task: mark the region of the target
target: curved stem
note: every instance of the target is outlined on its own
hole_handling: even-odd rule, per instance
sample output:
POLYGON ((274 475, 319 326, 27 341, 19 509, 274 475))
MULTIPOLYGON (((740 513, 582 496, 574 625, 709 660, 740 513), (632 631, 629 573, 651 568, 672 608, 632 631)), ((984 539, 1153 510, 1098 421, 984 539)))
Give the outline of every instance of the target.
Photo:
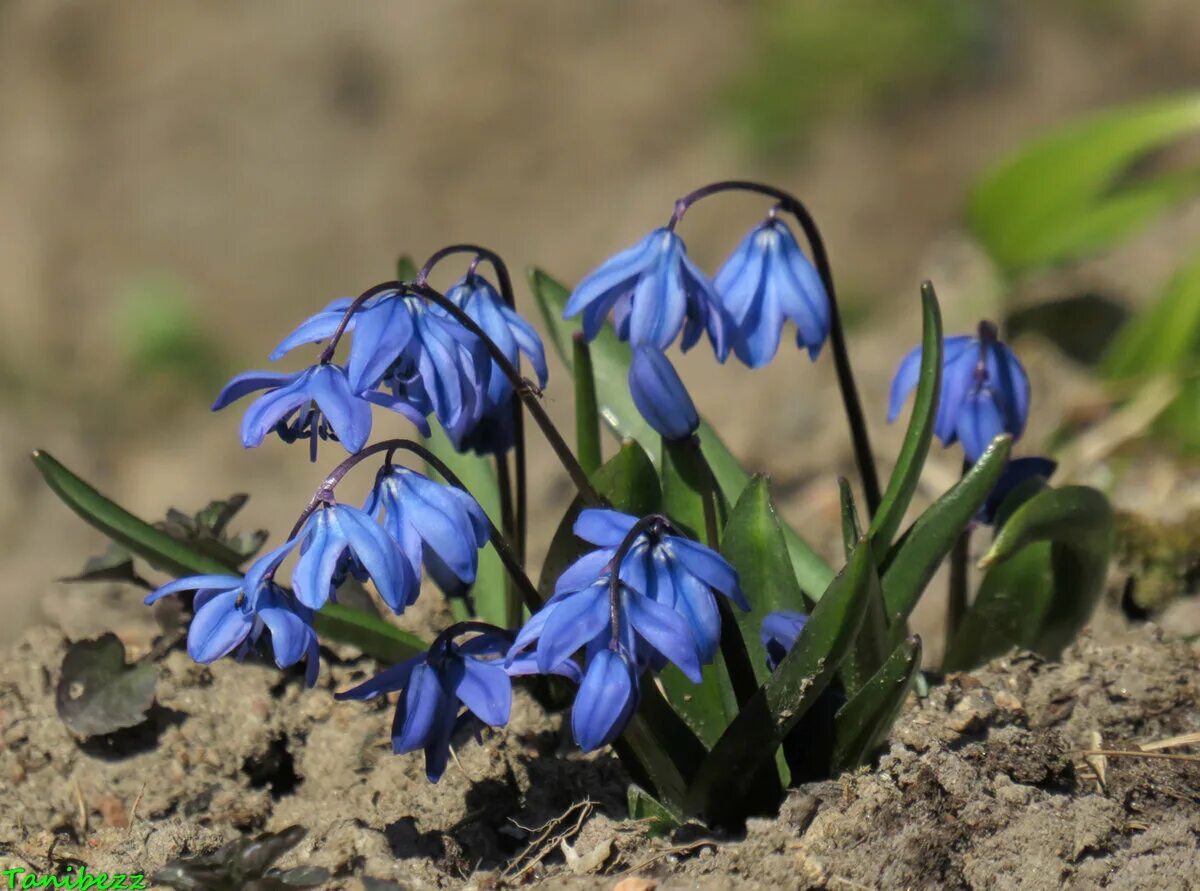
MULTIPOLYGON (((424 446, 411 440, 392 439, 376 443, 352 455, 343 461, 327 476, 297 520, 288 538, 294 538, 314 511, 322 506, 333 502, 335 488, 350 470, 369 457, 387 451, 389 462, 395 451, 402 450, 410 452, 423 460, 451 485, 470 495, 470 491, 445 463, 424 446)), ((540 607, 542 602, 536 588, 527 576, 503 535, 485 514, 488 523, 489 537, 507 571, 519 589, 527 606, 533 611, 540 607)))
POLYGON ((439 633, 428 649, 432 651, 440 646, 445 647, 461 634, 472 632, 486 633, 491 632, 499 632, 512 635, 507 629, 503 629, 489 623, 475 620, 468 620, 452 624, 439 633))
POLYGON ((742 180, 728 180, 707 185, 678 200, 666 228, 673 230, 692 204, 714 194, 731 191, 750 192, 772 198, 796 219, 804 232, 830 303, 831 340, 838 383, 850 428, 855 457, 860 474, 869 515, 874 516, 882 498, 866 425, 847 350, 830 264, 824 243, 815 221, 803 203, 792 194, 765 184, 742 180))
POLYGON ((676 532, 675 528, 667 516, 660 514, 650 514, 638 520, 631 528, 620 543, 608 565, 609 578, 609 597, 611 640, 610 647, 614 650, 619 649, 620 593, 620 565, 639 536, 651 530, 659 531, 664 530, 676 532))

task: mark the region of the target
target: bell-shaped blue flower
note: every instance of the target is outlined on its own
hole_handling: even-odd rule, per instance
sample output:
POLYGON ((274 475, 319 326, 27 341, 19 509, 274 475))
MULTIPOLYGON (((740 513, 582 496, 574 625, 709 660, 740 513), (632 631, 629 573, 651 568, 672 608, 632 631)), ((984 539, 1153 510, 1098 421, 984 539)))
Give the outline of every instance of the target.
POLYGON ((400 691, 392 729, 393 751, 398 754, 424 749, 427 778, 436 784, 447 766, 452 736, 457 726, 471 714, 489 726, 502 726, 508 722, 511 708, 511 681, 501 658, 511 642, 508 635, 498 630, 483 633, 461 644, 444 635, 426 652, 384 671, 362 684, 336 695, 339 700, 368 700, 386 692, 400 691))
POLYGON ((760 640, 767 654, 767 667, 772 672, 791 650, 807 622, 808 618, 806 614, 794 611, 777 611, 768 614, 764 617, 760 627, 760 640))
MULTIPOLYGON (((371 404, 353 391, 342 368, 331 364, 318 364, 297 373, 254 371, 241 374, 232 379, 219 394, 212 408, 216 411, 255 391, 267 391, 250 405, 242 419, 241 436, 243 445, 248 448, 259 446, 267 434, 273 431, 286 442, 309 438, 311 456, 315 462, 318 439, 336 439, 351 453, 359 451, 367 442, 372 425, 371 404)), ((423 432, 428 432, 428 426, 423 417, 416 412, 404 411, 423 432)))
POLYGON ((207 664, 232 653, 240 660, 268 631, 275 662, 282 669, 307 658, 306 681, 311 687, 315 682, 319 666, 317 637, 312 627, 312 611, 273 581, 273 572, 297 543, 292 540, 256 560, 243 576, 203 575, 182 578, 161 586, 144 599, 149 606, 164 596, 195 590, 193 603, 194 615, 188 631, 187 646, 189 655, 197 662, 207 664))
POLYGON ((448 595, 460 594, 475 581, 479 550, 489 541, 490 525, 485 514, 473 497, 456 487, 438 483, 413 470, 397 465, 385 465, 380 470, 363 508, 367 515, 381 521, 383 528, 406 556, 415 577, 419 579, 422 563, 438 586, 448 595))
POLYGON ((634 402, 641 415, 659 435, 669 440, 680 440, 689 438, 699 426, 699 416, 687 391, 675 370, 664 354, 656 348, 642 345, 635 348, 628 375, 629 388, 634 402))
MULTIPOLYGON (((740 609, 749 610, 749 605, 741 589, 736 570, 714 550, 685 537, 657 528, 640 534, 624 557, 620 570, 621 580, 632 589, 681 616, 690 629, 700 664, 711 662, 719 644, 721 633, 720 615, 715 598, 717 592, 729 597, 740 609)), ((574 526, 574 534, 599 548, 580 558, 563 572, 556 583, 556 593, 577 590, 604 572, 614 558, 621 543, 636 523, 638 518, 612 510, 588 509, 581 512, 574 526)))
POLYGON ((831 322, 829 299, 819 274, 803 252, 789 228, 782 220, 772 217, 752 230, 724 263, 714 279, 714 286, 734 326, 733 349, 738 358, 749 367, 756 368, 768 364, 777 352, 784 324, 790 320, 796 327, 797 346, 806 348, 814 361, 829 334, 831 322))
POLYGON ((671 229, 661 228, 653 231, 636 244, 612 257, 581 281, 570 297, 564 311, 564 319, 581 314, 584 337, 589 341, 598 334, 606 318, 612 314, 618 337, 634 346, 646 344, 665 351, 683 331, 682 350, 690 349, 706 331, 719 361, 724 361, 729 351, 729 319, 711 282, 688 256, 682 239, 671 229))
MULTIPOLYGON (((995 324, 986 321, 980 323, 978 336, 954 336, 944 339, 942 384, 935 431, 945 446, 960 439, 967 461, 975 462, 996 436, 1007 433, 1017 439, 1023 433, 1028 415, 1030 396, 1029 381, 1021 364, 1010 348, 998 340, 995 324)), ((909 393, 917 386, 922 351, 919 346, 901 362, 892 384, 888 420, 894 422, 909 393)))
MULTIPOLYGON (((475 321, 515 368, 519 368, 521 353, 527 356, 536 374, 539 387, 546 387, 548 372, 543 343, 533 327, 508 306, 492 284, 476 273, 469 273, 449 290, 445 295, 475 321)), ((493 361, 489 373, 486 401, 480 420, 471 428, 467 429, 459 444, 462 450, 473 450, 481 454, 502 454, 513 446, 512 400, 514 396, 511 382, 493 361)))
POLYGON ((320 506, 312 513, 297 536, 301 543, 300 557, 292 573, 292 584, 299 602, 312 609, 320 609, 329 599, 348 571, 363 580, 370 578, 383 601, 398 615, 415 601, 419 592, 419 576, 397 542, 368 514, 350 505, 335 503, 320 506))
POLYGON ((610 743, 622 733, 637 709, 640 698, 639 672, 636 662, 624 648, 599 647, 589 660, 571 710, 571 722, 573 737, 583 751, 592 751, 610 743))
MULTIPOLYGON (((353 333, 346 369, 350 389, 374 403, 409 416, 434 413, 455 444, 475 428, 486 409, 491 357, 479 339, 446 313, 432 309, 422 297, 394 290, 381 292, 366 300, 349 319, 346 330, 353 333)), ((328 339, 333 335, 351 301, 337 300, 302 324, 270 354, 273 360, 302 345, 328 339)))

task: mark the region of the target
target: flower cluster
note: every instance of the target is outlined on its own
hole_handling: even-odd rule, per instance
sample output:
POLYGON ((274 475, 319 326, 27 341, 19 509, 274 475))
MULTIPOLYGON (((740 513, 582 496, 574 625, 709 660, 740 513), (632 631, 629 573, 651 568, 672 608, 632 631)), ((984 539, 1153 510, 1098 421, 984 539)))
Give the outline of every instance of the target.
POLYGON ((684 242, 671 226, 656 229, 634 245, 610 258, 578 284, 564 309, 565 318, 581 317, 584 338, 590 342, 610 316, 617 336, 634 349, 628 382, 636 405, 651 427, 666 439, 684 439, 694 434, 699 420, 684 387, 664 353, 678 338, 685 353, 706 334, 718 361, 724 362, 731 350, 749 368, 763 367, 775 357, 786 321, 795 325, 797 342, 815 360, 830 332, 832 311, 825 284, 784 221, 774 212, 743 239, 712 280, 691 261, 684 242))

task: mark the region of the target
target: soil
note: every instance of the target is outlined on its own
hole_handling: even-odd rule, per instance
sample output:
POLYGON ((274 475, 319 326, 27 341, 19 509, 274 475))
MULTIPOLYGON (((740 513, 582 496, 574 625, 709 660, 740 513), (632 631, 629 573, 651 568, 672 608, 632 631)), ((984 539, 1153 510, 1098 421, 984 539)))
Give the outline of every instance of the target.
POLYGON ((609 888, 630 875, 658 882, 660 888, 1188 888, 1200 870, 1200 763, 1130 756, 1084 757, 1084 749, 1131 751, 1139 744, 1200 730, 1195 646, 1165 641, 1155 627, 1121 628, 1114 618, 1102 641, 1089 631, 1055 664, 1021 653, 934 685, 927 699, 912 698, 874 768, 794 790, 774 820, 751 820, 742 838, 713 838, 698 827, 682 827, 673 838, 653 839, 624 818, 625 773, 612 755, 581 756, 563 737, 561 720, 518 690, 510 727, 456 740, 457 759, 437 785, 427 783, 420 754, 394 756, 389 749, 390 704, 336 703, 331 694, 364 676, 371 664, 324 651, 319 686, 306 692, 299 677, 257 664, 197 666, 177 647, 161 660, 157 705, 145 725, 98 739, 76 741, 54 712, 54 688, 66 641, 49 628, 26 632, 0 670, 0 773, 7 792, 0 820, 0 865, 46 871, 83 861, 93 870, 150 872, 175 858, 205 853, 240 835, 301 824, 309 833, 279 864, 324 866, 338 888, 550 887, 609 888))

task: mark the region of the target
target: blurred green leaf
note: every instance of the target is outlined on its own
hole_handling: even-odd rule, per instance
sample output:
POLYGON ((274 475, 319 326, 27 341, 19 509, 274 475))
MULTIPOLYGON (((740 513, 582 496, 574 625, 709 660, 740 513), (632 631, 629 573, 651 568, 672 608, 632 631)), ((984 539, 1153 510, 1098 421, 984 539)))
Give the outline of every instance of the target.
POLYGON ((1118 301, 1103 294, 1087 292, 1041 301, 1031 305, 1014 307, 1006 316, 1003 326, 1009 341, 1016 341, 1028 334, 1036 334, 1052 342, 1070 358, 1084 365, 1093 366, 1099 362, 1122 330, 1130 322, 1131 314, 1128 308, 1118 301), (1079 323, 1086 318, 1086 324, 1079 323))
POLYGON ((117 297, 115 318, 116 342, 122 351, 129 373, 140 380, 155 376, 168 377, 174 382, 208 392, 224 383, 225 369, 219 344, 204 330, 191 297, 179 281, 166 276, 146 276, 131 284, 117 297))
POLYGON ((882 581, 887 617, 894 627, 906 620, 942 561, 992 491, 1005 466, 1012 442, 1010 435, 998 436, 960 481, 920 516, 893 548, 884 563, 882 581))
POLYGON ((69 646, 63 660, 55 696, 56 712, 70 730, 81 739, 101 735, 141 724, 154 701, 157 676, 157 670, 151 662, 126 664, 125 646, 115 634, 107 633, 97 639, 78 641, 69 646))
MULTIPOLYGON (((496 471, 491 461, 474 453, 460 453, 453 447, 437 420, 430 419, 431 436, 424 440, 425 446, 447 466, 463 483, 498 529, 504 528, 496 471)), ((470 593, 476 616, 486 622, 502 627, 507 627, 507 574, 493 545, 489 542, 480 552, 476 579, 470 593)), ((462 621, 459 614, 465 612, 461 606, 455 606, 455 601, 461 602, 462 598, 450 597, 452 610, 457 609, 456 620, 462 621)), ((427 474, 433 479, 442 479, 432 468, 427 468, 427 474)))
MULTIPOLYGON (((869 599, 861 630, 842 665, 840 671, 844 691, 849 698, 855 696, 874 675, 888 656, 890 649, 890 634, 881 587, 876 583, 869 599)), ((843 477, 839 477, 839 485, 844 543, 848 560, 857 543, 862 537, 853 492, 848 481, 843 477)))
POLYGON ((843 705, 835 715, 835 737, 830 774, 834 774, 863 765, 869 760, 871 754, 883 741, 895 720, 920 669, 921 657, 921 642, 919 637, 913 636, 901 642, 866 684, 843 705))
MULTIPOLYGON (((647 446, 659 439, 634 406, 627 386, 628 370, 631 358, 627 344, 620 342, 609 326, 605 326, 590 345, 597 395, 603 420, 621 438, 633 438, 647 446)), ((545 326, 562 360, 570 367, 573 354, 572 337, 580 328, 578 320, 566 321, 561 316, 570 293, 565 287, 541 270, 534 267, 528 274, 532 292, 541 311, 545 326)), ((699 432, 703 452, 727 502, 735 501, 749 481, 749 476, 707 423, 702 422, 699 432)), ((792 530, 785 525, 788 548, 800 585, 814 600, 819 598, 833 577, 833 570, 792 530)))
POLYGON ((869 536, 877 561, 881 562, 890 548, 918 485, 934 432, 940 396, 943 356, 943 334, 941 316, 935 290, 927 280, 921 287, 923 328, 920 372, 912 411, 902 446, 878 510, 871 524, 869 536))
POLYGON ((627 802, 629 818, 635 821, 645 821, 647 834, 652 837, 666 836, 683 823, 682 817, 674 813, 666 806, 636 784, 631 784, 627 790, 627 802))
POLYGON ((709 823, 732 826, 746 817, 747 791, 757 781, 789 731, 799 722, 832 678, 860 630, 870 597, 878 593, 878 581, 870 546, 863 540, 857 545, 846 567, 835 578, 816 606, 794 646, 754 696, 744 706, 699 767, 688 790, 685 813, 709 823))
MULTIPOLYGON (((35 465, 52 490, 82 519, 134 555, 146 560, 152 566, 176 578, 196 574, 240 575, 236 566, 223 563, 141 520, 98 492, 43 450, 35 450, 31 455, 35 465)), ((413 654, 426 648, 425 644, 416 636, 369 616, 329 603, 316 617, 314 625, 319 632, 354 645, 376 658, 389 661, 399 653, 413 654)))
POLYGON ((1021 150, 984 177, 969 198, 968 217, 971 227, 1000 266, 1011 274, 1073 258, 1107 247, 1164 210, 1200 190, 1200 168, 1175 171, 1125 180, 1138 162, 1200 128, 1200 93, 1189 94, 1108 111, 1071 125, 1021 150))

